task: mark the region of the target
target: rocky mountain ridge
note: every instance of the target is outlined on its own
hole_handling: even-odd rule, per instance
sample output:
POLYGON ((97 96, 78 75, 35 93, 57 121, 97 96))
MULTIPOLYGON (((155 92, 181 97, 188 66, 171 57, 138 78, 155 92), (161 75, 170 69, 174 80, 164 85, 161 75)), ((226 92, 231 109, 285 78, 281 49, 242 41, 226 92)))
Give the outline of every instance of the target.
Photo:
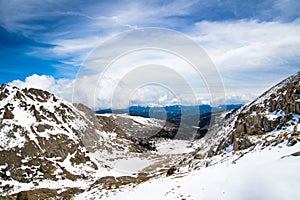
MULTIPOLYGON (((234 130, 230 136, 234 151, 246 149, 254 144, 250 141, 252 136, 260 136, 267 133, 278 130, 284 130, 291 126, 295 133, 296 134, 300 132, 298 125, 300 123, 299 119, 300 111, 300 71, 294 75, 284 80, 263 94, 251 103, 242 107, 236 114, 237 118, 233 128, 234 130)), ((288 141, 293 141, 295 142, 300 140, 300 137, 288 136, 288 141)))

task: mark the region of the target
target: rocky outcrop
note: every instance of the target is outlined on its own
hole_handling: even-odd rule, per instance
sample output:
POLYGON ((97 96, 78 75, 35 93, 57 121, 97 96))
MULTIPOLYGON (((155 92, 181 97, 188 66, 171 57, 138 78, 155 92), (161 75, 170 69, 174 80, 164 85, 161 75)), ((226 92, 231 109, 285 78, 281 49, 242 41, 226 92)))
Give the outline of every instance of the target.
POLYGON ((252 145, 248 137, 248 136, 265 134, 276 129, 280 129, 284 127, 289 124, 293 124, 295 125, 300 122, 292 116, 300 114, 299 110, 300 102, 300 72, 294 75, 283 81, 262 95, 257 99, 249 105, 245 106, 242 110, 238 115, 235 125, 233 133, 233 148, 235 151, 247 148, 252 145))
POLYGON ((300 71, 294 75, 284 80, 263 94, 250 104, 247 104, 240 108, 230 113, 226 114, 223 123, 220 123, 220 126, 215 127, 215 130, 210 130, 209 137, 204 137, 205 143, 211 143, 211 145, 206 145, 206 150, 201 149, 202 153, 205 152, 210 157, 231 149, 235 151, 246 149, 257 144, 257 140, 263 145, 273 145, 278 144, 284 141, 287 141, 287 145, 292 145, 298 142, 299 117, 300 105, 300 71), (283 133, 271 140, 267 138, 269 133, 278 130, 283 130, 283 133), (288 128, 293 130, 284 132, 288 128))

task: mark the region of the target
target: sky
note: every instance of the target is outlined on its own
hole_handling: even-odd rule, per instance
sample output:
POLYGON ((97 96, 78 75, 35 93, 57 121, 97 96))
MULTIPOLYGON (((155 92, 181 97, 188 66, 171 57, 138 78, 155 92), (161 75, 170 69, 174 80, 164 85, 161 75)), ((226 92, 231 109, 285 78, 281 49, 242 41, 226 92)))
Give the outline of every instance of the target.
MULTIPOLYGON (((179 60, 176 56, 146 51, 137 52, 133 57, 127 56, 123 63, 119 60, 118 66, 99 80, 99 74, 81 74, 85 67, 85 63, 99 46, 122 33, 149 27, 171 30, 184 35, 199 45, 206 53, 214 65, 221 81, 225 96, 225 103, 245 103, 253 100, 266 90, 283 79, 300 70, 300 0, 251 0, 247 1, 233 0, 149 1, 128 1, 60 0, 53 1, 25 0, 0 0, 0 79, 2 83, 7 83, 20 87, 35 87, 47 90, 70 101, 74 100, 74 88, 78 79, 85 80, 78 90, 83 98, 77 100, 95 109, 110 107, 113 93, 117 85, 125 85, 123 78, 126 73, 132 72, 131 63, 147 64, 151 63, 174 67, 175 71, 192 87, 198 103, 210 103, 211 99, 206 93, 211 92, 205 87, 206 79, 200 80, 190 68, 179 60), (98 89, 96 93, 91 84, 96 82, 98 89)), ((178 94, 174 94, 174 89, 181 86, 178 84, 172 88, 149 85, 139 87, 131 94, 130 101, 137 104, 158 105, 178 104, 178 94)), ((111 45, 104 51, 111 52, 115 51, 111 45)), ((146 40, 149 36, 139 35, 139 39, 146 40)), ((152 72, 157 75, 161 72, 152 72)))

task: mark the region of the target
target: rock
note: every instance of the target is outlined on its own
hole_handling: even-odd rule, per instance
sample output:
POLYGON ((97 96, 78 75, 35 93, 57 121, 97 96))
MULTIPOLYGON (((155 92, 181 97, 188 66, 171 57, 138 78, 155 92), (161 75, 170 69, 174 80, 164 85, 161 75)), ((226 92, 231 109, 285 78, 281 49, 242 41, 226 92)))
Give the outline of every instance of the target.
POLYGON ((13 115, 12 111, 7 108, 6 107, 3 117, 5 119, 13 119, 14 117, 14 113, 13 115))
POLYGON ((39 112, 39 111, 36 110, 35 105, 32 105, 29 110, 32 111, 35 117, 38 122, 41 122, 41 116, 39 112))
POLYGON ((7 98, 7 94, 8 92, 6 88, 7 85, 6 84, 2 84, 0 88, 0 101, 6 98, 7 98))
POLYGON ((292 118, 293 120, 293 115, 291 114, 287 114, 289 115, 285 115, 282 120, 282 123, 285 123, 291 120, 292 118))
MULTIPOLYGON (((55 98, 57 102, 54 104, 54 95, 42 90, 28 89, 22 90, 8 86, 2 86, 0 91, 1 95, 0 105, 0 130, 2 142, 0 152, 0 166, 5 166, 0 173, 1 181, 7 181, 25 183, 33 183, 34 187, 37 187, 41 181, 46 180, 52 181, 65 180, 73 181, 78 179, 89 178, 97 168, 97 165, 89 158, 85 147, 79 137, 84 137, 86 131, 85 127, 92 124, 86 117, 85 113, 78 110, 71 104, 62 99, 55 98), (15 119, 17 113, 22 115, 25 120, 4 120, 7 119, 15 119), (76 173, 64 165, 64 161, 70 164, 72 168, 77 169, 76 173), (30 120, 30 124, 26 123, 26 118, 30 120), (62 125, 62 118, 67 122, 62 125)), ((5 194, 13 192, 13 186, 9 185, 6 187, 1 187, 5 194)), ((29 199, 50 199, 46 196, 37 198, 32 197, 32 192, 28 191, 29 199)), ((107 144, 102 144, 97 146, 98 150, 105 145, 107 144)), ((98 133, 102 130, 98 128, 94 133, 98 133)), ((38 193, 43 193, 48 192, 39 190, 38 193)), ((100 138, 92 142, 99 142, 100 138)), ((57 196, 54 191, 53 198, 57 196)), ((15 194, 14 199, 16 198, 17 194, 15 194)))
POLYGON ((267 117, 263 116, 262 123, 262 127, 263 125, 264 132, 268 132, 273 130, 279 125, 280 121, 280 120, 281 119, 277 118, 274 120, 269 120, 267 117))
POLYGON ((107 177, 102 177, 93 183, 91 187, 92 188, 96 187, 101 186, 101 188, 107 189, 111 188, 112 185, 116 182, 116 178, 113 176, 105 176, 107 177))
POLYGON ((17 196, 17 200, 30 200, 29 197, 28 192, 26 191, 23 191, 19 192, 17 196))
POLYGON ((300 156, 300 151, 296 152, 291 154, 293 156, 300 156))
POLYGON ((37 126, 37 131, 40 132, 44 132, 45 130, 45 129, 44 125, 40 124, 37 126))
MULTIPOLYGON (((296 114, 300 114, 300 102, 298 101, 297 100, 295 107, 295 112, 296 114)), ((299 99, 298 98, 298 100, 299 100, 299 99)))
POLYGON ((244 137, 240 138, 236 138, 234 141, 233 146, 233 150, 236 151, 237 151, 249 148, 250 147, 253 145, 250 141, 245 135, 244 137))
POLYGON ((118 184, 124 185, 136 182, 137 179, 135 177, 129 176, 119 176, 121 177, 117 177, 116 180, 120 183, 118 184))
POLYGON ((166 176, 169 176, 174 174, 177 169, 175 166, 170 167, 167 171, 166 176))
POLYGON ((293 146, 297 143, 297 139, 293 137, 289 138, 288 141, 287 146, 293 146))

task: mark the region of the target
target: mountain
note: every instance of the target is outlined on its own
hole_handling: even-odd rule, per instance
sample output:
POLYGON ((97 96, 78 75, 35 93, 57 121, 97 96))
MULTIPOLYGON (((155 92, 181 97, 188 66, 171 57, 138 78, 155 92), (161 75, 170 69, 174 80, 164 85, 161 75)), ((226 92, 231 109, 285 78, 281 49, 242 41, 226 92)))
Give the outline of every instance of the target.
POLYGON ((212 163, 217 163, 216 158, 221 157, 223 161, 228 157, 238 155, 238 159, 248 153, 269 148, 271 149, 277 147, 285 149, 294 146, 298 146, 291 151, 299 150, 293 155, 300 155, 299 147, 300 139, 300 71, 292 76, 284 80, 263 94, 252 102, 245 105, 238 109, 220 115, 221 119, 208 129, 208 134, 199 141, 195 141, 193 145, 197 146, 196 150, 185 157, 178 165, 182 167, 187 165, 197 168, 202 165, 206 166, 212 163))
POLYGON ((223 112, 216 117, 216 122, 208 129, 208 133, 202 138, 190 144, 195 150, 185 154, 166 171, 164 176, 155 177, 138 185, 126 186, 115 190, 101 191, 99 187, 84 192, 75 197, 79 199, 102 198, 109 199, 198 199, 296 199, 300 194, 299 187, 300 147, 300 71, 294 75, 284 80, 263 94, 252 102, 232 111, 223 112))
POLYGON ((298 142, 300 139, 298 135, 300 130, 299 122, 300 108, 300 71, 292 76, 284 80, 263 94, 251 103, 244 106, 234 112, 227 115, 228 119, 224 121, 225 127, 221 132, 223 139, 219 142, 218 147, 212 154, 219 154, 224 148, 228 148, 230 145, 236 151, 248 148, 258 143, 257 138, 265 145, 269 145, 271 144, 275 145, 284 141, 288 141, 289 146, 298 142), (268 141, 268 136, 277 131, 279 132, 272 141, 268 141))
MULTIPOLYGON (((291 199, 300 195, 299 189, 300 123, 300 71, 294 75, 282 81, 252 102, 234 110, 203 114, 195 131, 201 135, 198 140, 177 140, 180 138, 167 139, 166 135, 171 134, 179 128, 175 124, 166 126, 166 121, 123 114, 105 114, 95 115, 93 111, 81 104, 72 104, 46 91, 35 89, 20 89, 6 85, 0 85, 0 199, 138 199, 244 199, 291 199), (160 134, 166 134, 162 137, 156 137, 160 134), (167 126, 174 129, 166 130, 167 126)), ((183 132, 192 127, 185 122, 183 132)), ((188 123, 192 115, 181 118, 188 123)))
POLYGON ((108 165, 108 159, 113 159, 129 153, 142 152, 147 150, 147 142, 138 143, 135 139, 130 137, 120 129, 116 129, 117 126, 108 118, 94 115, 93 111, 83 105, 79 104, 74 105, 66 101, 55 96, 49 92, 37 89, 20 89, 3 84, 0 88, 0 180, 0 191, 1 195, 26 189, 41 188, 59 189, 68 190, 74 188, 81 189, 89 186, 98 176, 106 171, 110 171, 112 167, 108 165))
MULTIPOLYGON (((0 130, 1 134, 0 142, 1 194, 23 187, 30 188, 34 186, 54 183, 61 181, 62 186, 70 181, 79 184, 84 177, 90 177, 90 174, 96 173, 98 166, 86 154, 87 150, 82 142, 81 138, 85 137, 82 133, 87 129, 92 129, 93 123, 87 120, 85 114, 81 112, 71 104, 45 91, 34 89, 20 89, 6 85, 1 85, 0 90, 0 130)), ((99 135, 89 135, 98 139, 99 135)))
POLYGON ((117 127, 119 127, 125 132, 129 135, 136 137, 147 138, 152 136, 163 129, 166 123, 164 120, 150 118, 146 118, 138 116, 133 116, 126 114, 99 114, 96 116, 101 117, 107 117, 116 124, 117 127))
POLYGON ((300 195, 298 188, 300 175, 298 171, 300 165, 299 161, 300 151, 300 117, 299 112, 300 92, 300 72, 278 84, 263 94, 254 101, 236 110, 222 113, 216 117, 214 125, 208 128, 208 133, 202 138, 193 142, 195 150, 184 155, 183 159, 172 165, 168 170, 165 177, 157 177, 136 186, 129 186, 113 191, 109 190, 104 193, 98 190, 86 191, 76 197, 79 199, 101 197, 105 194, 105 199, 137 199, 149 197, 157 199, 246 199, 292 199, 300 195))

